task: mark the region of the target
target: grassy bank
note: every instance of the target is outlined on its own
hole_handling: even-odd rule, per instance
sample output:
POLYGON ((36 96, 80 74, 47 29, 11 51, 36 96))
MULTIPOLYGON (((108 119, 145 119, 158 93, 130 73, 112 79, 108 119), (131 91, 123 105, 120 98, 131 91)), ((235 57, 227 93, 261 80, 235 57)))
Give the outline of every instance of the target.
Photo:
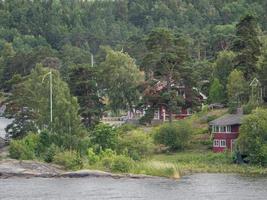
POLYGON ((182 153, 168 154, 170 155, 163 154, 155 155, 150 159, 136 164, 136 168, 131 171, 134 173, 141 173, 151 175, 177 178, 183 175, 193 173, 236 173, 244 175, 267 175, 267 168, 261 167, 260 166, 242 165, 233 164, 231 156, 224 153, 220 154, 215 154, 211 152, 180 152, 182 153))

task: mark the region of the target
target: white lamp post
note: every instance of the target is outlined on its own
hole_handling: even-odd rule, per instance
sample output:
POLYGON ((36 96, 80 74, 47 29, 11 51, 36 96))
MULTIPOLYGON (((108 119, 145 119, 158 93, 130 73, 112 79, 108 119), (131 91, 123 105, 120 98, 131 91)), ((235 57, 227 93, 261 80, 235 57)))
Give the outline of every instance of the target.
POLYGON ((42 82, 42 84, 47 75, 49 75, 50 89, 50 120, 51 126, 52 128, 53 116, 53 97, 52 99, 53 95, 53 87, 52 83, 53 85, 52 80, 52 71, 48 72, 48 73, 44 75, 42 82))

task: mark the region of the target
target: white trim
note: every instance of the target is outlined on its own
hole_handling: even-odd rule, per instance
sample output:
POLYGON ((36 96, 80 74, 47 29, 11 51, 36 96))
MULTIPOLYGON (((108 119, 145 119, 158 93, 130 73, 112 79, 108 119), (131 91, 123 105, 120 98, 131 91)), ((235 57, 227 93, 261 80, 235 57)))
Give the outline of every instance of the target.
POLYGON ((212 132, 214 133, 232 133, 231 130, 232 132, 232 128, 231 125, 217 126, 219 125, 213 125, 212 128, 212 132))
POLYGON ((222 140, 220 140, 220 147, 226 147, 226 140, 224 139, 222 140))
POLYGON ((216 139, 214 139, 213 142, 213 147, 220 147, 220 140, 216 139))

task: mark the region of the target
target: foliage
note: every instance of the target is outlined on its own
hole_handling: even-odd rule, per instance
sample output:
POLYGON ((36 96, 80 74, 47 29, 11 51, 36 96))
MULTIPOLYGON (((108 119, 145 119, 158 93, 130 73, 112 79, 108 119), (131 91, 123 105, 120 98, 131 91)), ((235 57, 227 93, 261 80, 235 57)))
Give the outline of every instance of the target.
POLYGON ((90 165, 96 164, 99 160, 100 159, 98 155, 97 156, 93 150, 93 148, 89 148, 87 151, 87 158, 90 165))
MULTIPOLYGON (((186 38, 183 36, 176 34, 170 30, 165 28, 159 28, 153 30, 149 35, 146 41, 146 47, 148 51, 146 55, 143 60, 143 66, 148 78, 148 81, 151 81, 151 87, 158 87, 157 84, 162 82, 162 90, 155 92, 152 91, 147 94, 146 100, 152 108, 155 105, 163 104, 167 107, 167 111, 169 115, 169 121, 172 122, 172 113, 180 107, 183 102, 181 101, 182 97, 179 95, 177 95, 177 87, 171 87, 182 84, 186 84, 189 89, 192 80, 188 76, 192 70, 184 63, 189 60, 188 51, 187 50, 188 46, 186 38), (156 84, 154 81, 151 80, 156 80, 156 84), (180 96, 180 98, 176 97, 180 96)), ((146 116, 149 117, 150 115, 146 116)))
POLYGON ((91 67, 87 65, 78 65, 74 67, 73 66, 70 70, 69 77, 69 83, 70 89, 72 94, 77 97, 80 108, 79 113, 81 115, 82 119, 83 122, 86 127, 89 127, 96 124, 100 121, 100 117, 102 116, 103 108, 102 100, 99 96, 98 91, 96 79, 97 79, 97 75, 96 68, 91 67))
POLYGON ((169 148, 169 149, 173 151, 176 150, 184 150, 188 145, 192 132, 192 128, 190 124, 184 121, 180 121, 179 123, 173 124, 163 124, 163 125, 159 127, 159 129, 155 131, 154 138, 155 142, 158 144, 162 144, 169 148))
POLYGON ((100 73, 102 86, 106 93, 108 97, 111 108, 116 112, 120 109, 127 109, 127 108, 131 111, 133 111, 134 102, 135 104, 139 100, 139 96, 137 88, 143 80, 143 74, 136 65, 134 59, 130 57, 127 53, 116 51, 107 48, 103 50, 105 50, 106 54, 105 60, 100 64, 100 73))
POLYGON ((267 131, 266 133, 267 127, 267 110, 258 108, 251 114, 245 117, 243 121, 243 123, 240 128, 240 136, 239 136, 237 145, 239 150, 243 155, 247 155, 248 160, 252 163, 255 164, 263 165, 267 165, 267 131))
POLYGON ((70 94, 69 89, 66 83, 60 79, 59 73, 55 70, 45 68, 41 65, 37 65, 35 69, 31 73, 25 80, 17 85, 9 101, 17 106, 21 110, 26 109, 32 112, 33 118, 31 118, 37 127, 41 130, 48 127, 58 133, 65 134, 77 134, 81 129, 80 120, 78 114, 78 106, 76 98, 72 97, 70 94), (50 92, 49 87, 49 79, 46 77, 52 72, 53 88, 53 123, 50 122, 50 107, 49 96, 50 92))
POLYGON ((116 147, 118 142, 118 135, 115 129, 115 128, 105 124, 99 124, 91 131, 90 135, 92 144, 96 147, 94 148, 98 150, 97 151, 108 149, 113 149, 113 151, 116 147))
POLYGON ((131 131, 119 137, 118 147, 118 151, 121 153, 125 153, 134 160, 139 160, 142 158, 144 158, 152 154, 154 148, 153 141, 149 133, 146 133, 140 130, 133 130, 135 131, 131 131))
POLYGON ((243 111, 243 112, 246 116, 247 114, 251 114, 253 110, 257 107, 257 104, 254 103, 250 101, 242 107, 243 111))
POLYGON ((25 136, 28 132, 37 132, 38 130, 34 121, 34 113, 28 109, 26 108, 23 109, 15 115, 15 119, 13 120, 11 124, 8 125, 5 129, 5 130, 7 133, 7 137, 10 138, 21 138, 25 136))
POLYGON ((46 162, 50 163, 54 161, 54 157, 57 153, 59 150, 59 148, 54 144, 53 144, 48 148, 47 149, 43 157, 45 162, 46 162))
POLYGON ((121 172, 125 173, 130 171, 133 166, 133 162, 132 159, 126 156, 122 155, 119 155, 115 157, 111 166, 111 170, 115 172, 121 172))
POLYGON ((143 116, 139 119, 139 123, 142 125, 151 124, 152 121, 154 117, 154 109, 150 108, 145 112, 144 116, 143 116))
POLYGON ((213 81, 209 91, 209 102, 214 103, 221 103, 225 101, 224 91, 223 86, 222 86, 217 78, 216 77, 213 81))
POLYGON ((263 59, 261 63, 258 64, 260 64, 259 69, 259 79, 262 85, 263 91, 263 98, 266 103, 267 99, 267 78, 266 80, 267 74, 267 51, 266 51, 263 56, 263 59))
POLYGON ((11 158, 23 160, 31 160, 35 158, 36 158, 36 150, 39 138, 37 134, 31 133, 32 134, 28 134, 26 137, 21 140, 12 140, 10 143, 9 150, 9 154, 11 158))
POLYGON ((248 97, 247 98, 248 89, 248 85, 244 78, 243 74, 241 71, 235 70, 233 71, 232 71, 228 78, 227 88, 228 98, 230 103, 234 103, 237 105, 239 105, 247 101, 248 97))
POLYGON ((226 87, 228 77, 233 70, 234 68, 234 62, 235 54, 231 51, 220 51, 215 61, 214 66, 214 77, 218 79, 225 89, 226 87))
POLYGON ((236 53, 237 55, 235 59, 235 61, 237 68, 243 72, 246 80, 251 81, 257 71, 256 64, 261 53, 260 49, 261 45, 260 41, 258 37, 258 30, 259 30, 257 22, 254 16, 250 15, 246 15, 246 16, 242 18, 240 22, 236 25, 236 38, 233 45, 233 49, 236 53))
POLYGON ((53 160, 54 163, 60 165, 64 166, 66 169, 70 169, 74 170, 81 169, 82 167, 82 162, 81 158, 77 152, 72 150, 67 150, 69 151, 65 151, 57 152, 54 157, 53 160))

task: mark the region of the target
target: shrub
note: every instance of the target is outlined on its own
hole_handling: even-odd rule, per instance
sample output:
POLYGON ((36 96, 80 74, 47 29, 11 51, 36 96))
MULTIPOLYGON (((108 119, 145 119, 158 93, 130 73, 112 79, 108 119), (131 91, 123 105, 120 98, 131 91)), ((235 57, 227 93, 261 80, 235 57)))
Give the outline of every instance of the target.
POLYGON ((36 154, 36 150, 39 138, 39 136, 35 134, 31 133, 21 140, 12 140, 10 143, 9 150, 9 154, 11 158, 25 160, 30 160, 35 158, 36 154))
POLYGON ((242 124, 240 128, 240 135, 238 139, 237 144, 238 149, 243 155, 247 155, 248 160, 252 163, 255 164, 263 165, 267 165, 267 130, 267 110, 263 109, 256 109, 253 113, 245 117, 242 124))
POLYGON ((152 121, 154 117, 154 110, 155 109, 151 108, 147 110, 144 116, 143 116, 139 119, 139 123, 143 125, 150 124, 151 124, 152 121))
POLYGON ((63 166, 67 169, 73 169, 71 170, 81 169, 82 167, 82 161, 80 155, 75 151, 69 150, 67 151, 59 152, 55 154, 53 163, 58 164, 63 166))
POLYGON ((257 105, 251 102, 247 103, 247 104, 243 106, 243 113, 246 114, 251 114, 253 110, 257 107, 257 105))
POLYGON ((117 128, 117 132, 122 135, 127 133, 137 128, 137 126, 133 124, 123 124, 123 125, 117 128))
POLYGON ((153 141, 150 135, 139 130, 134 130, 136 131, 133 131, 120 137, 119 140, 118 151, 121 153, 126 153, 134 160, 140 160, 140 159, 150 155, 153 153, 154 146, 153 141))
POLYGON ((37 150, 37 155, 40 156, 41 156, 41 154, 46 152, 47 146, 48 148, 51 144, 51 140, 50 135, 47 131, 44 131, 40 133, 39 136, 39 141, 37 145, 36 152, 37 150))
POLYGON ((171 150, 183 150, 188 145, 190 138, 192 134, 192 128, 190 124, 184 121, 179 121, 179 123, 175 124, 176 123, 166 124, 162 125, 155 133, 154 135, 154 139, 157 144, 162 144, 169 148, 171 150))
POLYGON ((116 155, 111 166, 111 170, 115 172, 122 172, 124 173, 129 172, 133 165, 133 160, 130 158, 126 156, 122 155, 118 155, 117 157, 116 155))
POLYGON ((89 164, 92 165, 98 162, 100 158, 99 158, 98 154, 97 156, 93 150, 93 148, 89 148, 87 151, 87 156, 89 164))
POLYGON ((107 149, 115 149, 115 148, 117 145, 118 140, 118 136, 116 131, 115 128, 105 124, 98 124, 95 128, 91 133, 91 140, 92 144, 96 146, 96 147, 99 152, 102 148, 104 150, 107 149))
POLYGON ((53 162, 54 158, 54 157, 59 150, 57 146, 54 144, 52 144, 47 150, 44 155, 44 161, 49 163, 53 162))

